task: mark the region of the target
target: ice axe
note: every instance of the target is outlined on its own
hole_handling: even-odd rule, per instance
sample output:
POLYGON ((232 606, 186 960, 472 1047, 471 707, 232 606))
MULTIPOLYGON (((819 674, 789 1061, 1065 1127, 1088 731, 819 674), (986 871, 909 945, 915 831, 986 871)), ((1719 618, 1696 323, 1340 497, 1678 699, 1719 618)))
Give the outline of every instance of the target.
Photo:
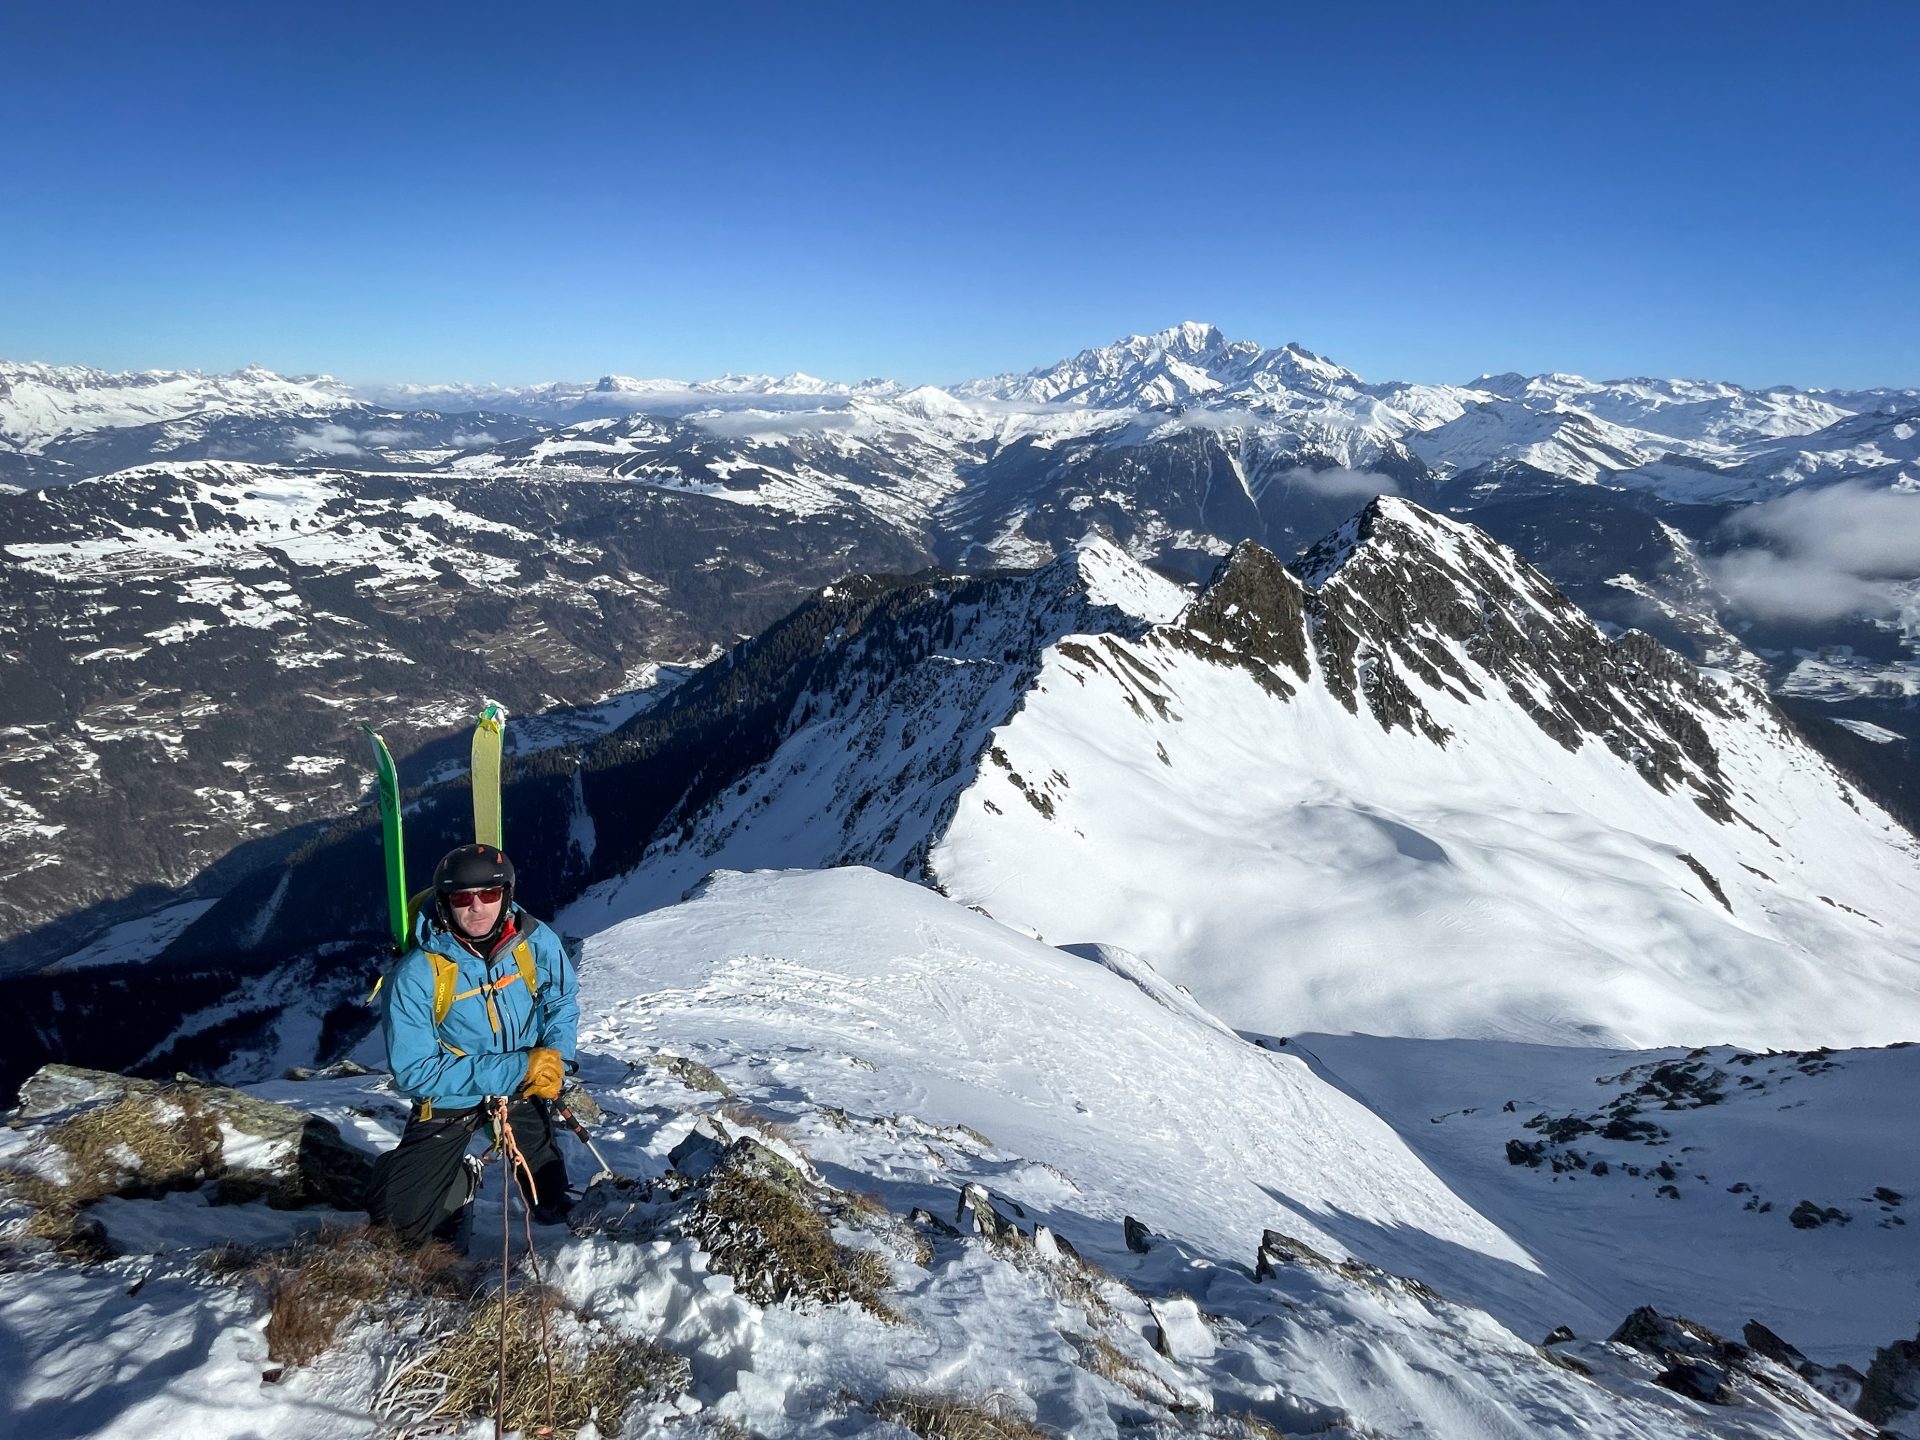
POLYGON ((553 1105, 554 1111, 565 1125, 588 1149, 600 1166, 600 1170, 590 1179, 589 1184, 604 1178, 616 1178, 615 1173, 596 1146, 587 1130, 564 1101, 556 1100, 553 1105))

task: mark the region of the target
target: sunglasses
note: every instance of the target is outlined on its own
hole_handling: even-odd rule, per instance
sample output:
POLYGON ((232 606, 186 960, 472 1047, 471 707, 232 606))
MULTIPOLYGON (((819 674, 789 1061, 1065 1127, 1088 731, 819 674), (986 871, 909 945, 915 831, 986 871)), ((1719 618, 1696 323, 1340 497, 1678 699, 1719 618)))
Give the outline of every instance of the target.
POLYGON ((498 887, 491 888, 453 892, 446 896, 448 903, 455 908, 462 909, 477 906, 497 903, 503 898, 504 890, 498 887))

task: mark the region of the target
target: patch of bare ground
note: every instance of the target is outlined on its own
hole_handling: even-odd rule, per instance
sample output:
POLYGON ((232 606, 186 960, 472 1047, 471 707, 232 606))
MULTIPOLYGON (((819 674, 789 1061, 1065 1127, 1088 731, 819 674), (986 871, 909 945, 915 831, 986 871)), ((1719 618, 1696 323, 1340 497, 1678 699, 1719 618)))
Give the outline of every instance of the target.
POLYGON ((1050 1433, 1012 1414, 1003 1400, 994 1396, 978 1402, 957 1397, 924 1392, 902 1392, 885 1396, 865 1407, 878 1418, 898 1424, 925 1440, 1054 1440, 1050 1433))

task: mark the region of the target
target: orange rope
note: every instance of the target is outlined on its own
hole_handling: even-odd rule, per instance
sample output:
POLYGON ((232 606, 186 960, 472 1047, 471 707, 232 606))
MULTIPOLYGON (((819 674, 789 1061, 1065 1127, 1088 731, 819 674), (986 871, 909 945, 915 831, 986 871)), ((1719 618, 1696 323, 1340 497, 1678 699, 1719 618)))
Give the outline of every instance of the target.
POLYGON ((539 1202, 536 1181, 509 1122, 506 1098, 494 1097, 495 1143, 506 1165, 503 1180, 503 1264, 501 1302, 500 1400, 496 1420, 496 1437, 503 1435, 506 1381, 506 1311, 509 1265, 509 1194, 514 1180, 524 1176, 523 1219, 530 1262, 533 1270, 545 1368, 545 1425, 534 1432, 540 1436, 554 1433, 554 1365, 549 1328, 546 1291, 532 1232, 532 1205, 539 1202))

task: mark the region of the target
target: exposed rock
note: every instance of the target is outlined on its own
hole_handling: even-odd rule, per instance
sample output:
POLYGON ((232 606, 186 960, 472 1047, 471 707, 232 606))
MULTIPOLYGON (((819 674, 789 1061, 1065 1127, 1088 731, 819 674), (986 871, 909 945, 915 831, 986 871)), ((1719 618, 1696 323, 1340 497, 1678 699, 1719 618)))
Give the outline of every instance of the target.
POLYGON ((1574 1341, 1577 1337, 1569 1327, 1563 1326, 1558 1326, 1546 1336, 1541 1343, 1543 1347, 1574 1341))
POLYGON ((1830 1399, 1851 1409, 1859 1402, 1864 1376, 1850 1365, 1822 1366, 1814 1363, 1794 1346, 1757 1321, 1749 1321, 1743 1328, 1743 1339, 1755 1353, 1798 1374, 1830 1399))
POLYGON ((350 1059, 342 1059, 324 1067, 293 1066, 283 1072, 283 1078, 292 1081, 304 1081, 361 1077, 371 1073, 367 1068, 350 1059))
POLYGON ((1380 1293, 1407 1295, 1424 1300, 1438 1300, 1439 1295, 1423 1282, 1393 1273, 1356 1257, 1336 1261, 1304 1242, 1280 1232, 1264 1229, 1254 1268, 1254 1280, 1262 1281, 1279 1275, 1284 1267, 1295 1267, 1336 1275, 1380 1293))
POLYGON ((962 1232, 958 1228, 923 1208, 915 1207, 908 1213, 910 1223, 944 1238, 959 1238, 962 1232))
POLYGON ((115 1124, 131 1133, 168 1137, 169 1161, 160 1171, 149 1165, 140 1143, 116 1144, 107 1151, 116 1173, 75 1177, 72 1199, 82 1205, 105 1193, 147 1193, 210 1181, 218 1183, 217 1200, 232 1202, 263 1198, 287 1208, 316 1203, 350 1211, 361 1206, 373 1157, 347 1143, 331 1121, 233 1089, 191 1081, 159 1082, 63 1065, 49 1065, 27 1079, 11 1125, 45 1127, 48 1145, 71 1152, 74 1137, 114 1106, 115 1124), (112 1158, 124 1150, 130 1158, 112 1158))
POLYGON ((1335 1262, 1305 1243, 1279 1232, 1269 1229, 1263 1231, 1262 1241, 1257 1252, 1254 1276, 1257 1281, 1266 1279, 1276 1274, 1282 1265, 1299 1265, 1328 1270, 1337 1268, 1335 1262))
POLYGON ((1864 1378, 1856 1411, 1864 1419, 1885 1428, 1900 1420, 1903 1429, 1911 1430, 1910 1419, 1920 1415, 1920 1334, 1913 1340, 1901 1340, 1879 1349, 1864 1378))
POLYGON ((666 1070, 690 1089, 703 1090, 729 1099, 733 1093, 730 1087, 710 1067, 689 1058, 670 1054, 660 1053, 649 1057, 648 1063, 666 1070))
POLYGON ((1123 1231, 1126 1245, 1129 1250, 1136 1253, 1148 1253, 1152 1248, 1156 1238, 1151 1230, 1132 1216, 1124 1216, 1123 1221, 1123 1231))
POLYGON ((1205 1360, 1213 1356, 1217 1348, 1213 1334, 1195 1301, 1185 1295, 1147 1301, 1148 1308, 1156 1327, 1150 1337, 1157 1351, 1170 1359, 1185 1361, 1205 1360))
POLYGON ((956 1223, 963 1233, 976 1233, 1001 1241, 1018 1242, 1025 1238, 1017 1223, 1003 1215, 997 1210, 988 1191, 978 1183, 970 1183, 962 1191, 956 1214, 956 1223))
POLYGON ((699 1179, 713 1169, 726 1154, 731 1138, 721 1124, 710 1117, 705 1117, 669 1152, 668 1162, 678 1174, 688 1179, 699 1179))
POLYGON ((1851 1216, 1835 1207, 1822 1207, 1809 1200, 1803 1200, 1789 1213, 1789 1221, 1795 1228, 1810 1229, 1833 1223, 1844 1225, 1850 1223, 1851 1216))
POLYGON ((582 1086, 576 1082, 566 1085, 560 1097, 560 1103, 567 1108, 582 1125, 591 1128, 604 1122, 604 1113, 598 1103, 582 1086))
POLYGON ((692 1200, 674 1215, 674 1229, 707 1251, 710 1268, 733 1277, 739 1292, 758 1303, 853 1301, 880 1315, 892 1314, 878 1294, 891 1275, 883 1259, 873 1252, 851 1250, 830 1238, 826 1201, 796 1166, 760 1142, 744 1137, 735 1141, 692 1190, 692 1200))
POLYGON ((1236 547, 1203 594, 1167 634, 1170 643, 1222 663, 1244 666, 1262 686, 1281 698, 1291 698, 1295 687, 1281 674, 1283 670, 1304 681, 1310 674, 1305 614, 1306 598, 1301 582, 1270 553, 1256 544, 1246 543, 1236 547))
POLYGON ((1743 1328, 1743 1340, 1756 1353, 1796 1371, 1809 1362, 1804 1354, 1759 1322, 1750 1320, 1743 1328))
POLYGON ((1745 1333, 1758 1344, 1731 1342, 1705 1326, 1682 1317, 1664 1315, 1649 1306, 1633 1311, 1610 1338, 1610 1343, 1630 1347, 1664 1367, 1653 1377, 1656 1383, 1692 1399, 1717 1406, 1758 1405, 1784 1413, 1821 1413, 1836 1422, 1837 1433, 1867 1435, 1863 1428, 1856 1432, 1849 1427, 1845 1406, 1848 1390, 1844 1374, 1810 1367, 1804 1370, 1781 1357, 1800 1353, 1764 1327, 1750 1323, 1745 1333))

